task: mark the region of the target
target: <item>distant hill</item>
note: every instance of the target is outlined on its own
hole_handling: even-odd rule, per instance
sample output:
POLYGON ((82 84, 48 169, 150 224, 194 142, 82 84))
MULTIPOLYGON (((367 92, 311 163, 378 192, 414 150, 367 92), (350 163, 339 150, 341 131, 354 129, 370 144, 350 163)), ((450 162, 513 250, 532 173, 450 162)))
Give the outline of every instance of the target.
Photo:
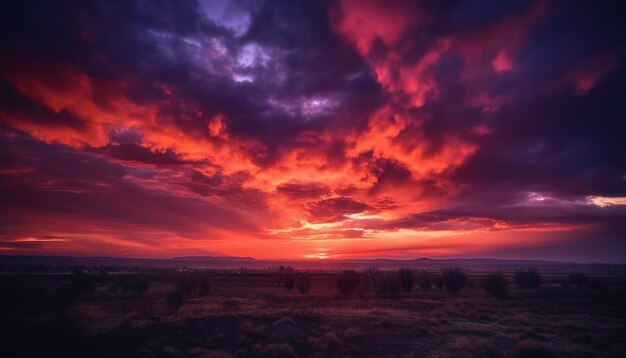
POLYGON ((252 258, 248 257, 225 257, 199 256, 179 257, 160 259, 138 258, 114 257, 90 257, 68 256, 28 256, 6 255, 0 255, 0 264, 7 265, 37 265, 41 264, 46 265, 69 266, 95 266, 99 265, 114 266, 136 266, 159 267, 177 267, 181 266, 200 267, 240 267, 247 262, 256 261, 252 258))
POLYGON ((250 257, 224 256, 189 256, 158 259, 113 257, 43 256, 42 256, 0 255, 0 265, 27 265, 84 266, 102 266, 179 267, 185 266, 196 268, 245 268, 256 269, 277 267, 281 265, 293 267, 297 269, 327 269, 331 270, 354 269, 363 269, 367 267, 377 267, 384 270, 395 270, 402 268, 437 270, 448 267, 457 267, 473 270, 507 270, 530 267, 545 270, 587 269, 596 270, 626 270, 626 265, 622 264, 596 263, 579 263, 537 260, 513 260, 482 258, 460 259, 440 259, 420 258, 403 260, 395 259, 356 259, 338 260, 334 259, 316 260, 278 260, 256 259, 250 257))

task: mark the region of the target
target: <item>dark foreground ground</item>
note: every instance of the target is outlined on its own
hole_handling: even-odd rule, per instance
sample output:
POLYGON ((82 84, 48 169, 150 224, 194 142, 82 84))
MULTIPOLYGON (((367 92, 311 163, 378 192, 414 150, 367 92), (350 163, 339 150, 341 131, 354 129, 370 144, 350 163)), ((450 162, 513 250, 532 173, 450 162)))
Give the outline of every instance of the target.
MULTIPOLYGON (((541 272, 543 282, 539 289, 518 289, 511 281, 505 298, 490 297, 483 287, 484 271, 468 271, 470 285, 457 294, 434 288, 424 290, 417 287, 410 293, 377 295, 374 288, 362 283, 347 299, 336 291, 336 273, 314 273, 307 276, 311 284, 311 291, 305 296, 294 289, 291 293, 278 283, 280 275, 269 272, 206 271, 202 275, 211 288, 181 296, 172 295, 180 281, 197 274, 185 272, 145 270, 139 273, 112 272, 107 275, 88 272, 77 274, 55 272, 22 274, 0 273, 1 325, 0 357, 37 356, 131 357, 136 356, 254 357, 383 357, 623 357, 626 351, 626 283, 623 272, 591 272, 587 275, 602 282, 580 288, 565 284, 569 272, 541 272)), ((506 272, 510 282, 512 272, 506 272)))

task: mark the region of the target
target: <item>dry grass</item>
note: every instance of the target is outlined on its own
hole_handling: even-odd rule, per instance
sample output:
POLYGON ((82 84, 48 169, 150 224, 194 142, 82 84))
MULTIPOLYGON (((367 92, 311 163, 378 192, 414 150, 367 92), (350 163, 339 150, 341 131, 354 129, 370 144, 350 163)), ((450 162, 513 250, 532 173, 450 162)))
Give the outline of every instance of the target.
MULTIPOLYGON (((317 275, 310 295, 290 293, 270 280, 248 276, 249 284, 239 276, 234 282, 214 280, 211 294, 205 297, 192 297, 176 312, 164 304, 164 295, 173 288, 172 282, 158 281, 142 296, 111 294, 101 287, 91 296, 75 304, 62 316, 72 322, 80 339, 77 346, 84 355, 110 356, 284 357, 307 356, 372 356, 477 357, 618 357, 626 348, 626 310, 623 304, 626 298, 625 288, 616 284, 603 290, 569 288, 555 284, 535 290, 518 290, 513 287, 506 298, 491 298, 480 286, 454 294, 434 289, 426 291, 417 289, 411 294, 401 294, 394 298, 376 296, 373 290, 361 298, 357 294, 347 299, 335 294, 331 277, 317 275)), ((55 327, 57 316, 35 316, 31 318, 42 321, 41 327, 55 327)), ((559 282, 554 274, 550 279, 559 282)))

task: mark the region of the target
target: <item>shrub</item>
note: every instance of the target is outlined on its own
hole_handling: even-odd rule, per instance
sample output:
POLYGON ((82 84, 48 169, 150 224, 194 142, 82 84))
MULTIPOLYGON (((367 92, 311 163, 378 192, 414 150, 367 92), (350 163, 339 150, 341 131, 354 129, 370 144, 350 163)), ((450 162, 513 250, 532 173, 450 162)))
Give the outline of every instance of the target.
POLYGON ((454 293, 458 292, 466 286, 467 280, 467 275, 459 268, 452 269, 444 269, 442 274, 443 280, 445 284, 447 290, 454 293))
POLYGON ((440 290, 442 290, 444 286, 444 280, 442 275, 438 275, 434 278, 433 282, 436 287, 440 290))
POLYGON ((301 274, 296 285, 296 286, 298 290, 301 294, 308 294, 311 288, 311 284, 307 276, 303 274, 301 274))
POLYGON ((514 281, 518 286, 519 288, 526 289, 533 289, 538 287, 541 283, 541 278, 539 274, 533 269, 529 269, 525 270, 521 269, 515 272, 514 277, 514 281))
POLYGON ((424 270, 422 270, 416 275, 416 279, 418 286, 422 289, 427 290, 431 288, 433 284, 433 278, 431 274, 424 270))
POLYGON ((295 279, 293 273, 286 273, 284 277, 284 287, 291 293, 293 289, 295 286, 295 279))
POLYGON ((586 284, 587 284, 588 279, 587 275, 581 272, 574 272, 569 274, 568 279, 568 283, 575 285, 579 288, 580 288, 586 284))
POLYGON ((389 273, 379 275, 378 281, 378 285, 376 288, 376 295, 384 295, 395 296, 400 291, 401 287, 400 278, 399 280, 399 275, 396 275, 389 273))
POLYGON ((358 285, 360 280, 358 275, 356 271, 352 270, 344 270, 338 277, 336 282, 337 288, 340 293, 346 297, 354 291, 358 285))
POLYGON ((70 286, 75 294, 84 294, 82 293, 90 294, 95 291, 95 287, 94 280, 89 276, 85 274, 79 270, 75 270, 70 279, 70 286))
POLYGON ((485 288, 488 293, 493 296, 498 297, 503 297, 506 293, 506 288, 508 283, 506 279, 504 274, 500 272, 495 273, 490 275, 486 277, 485 282, 485 288))
POLYGON ((593 278, 588 281, 587 286, 592 289, 597 290, 601 290, 606 288, 606 282, 600 278, 593 278))
POLYGON ((259 343, 252 347, 252 356, 261 357, 270 357, 287 358, 296 356, 296 355, 292 347, 287 343, 274 343, 263 345, 259 343))
POLYGON ((148 290, 152 286, 152 281, 149 277, 145 276, 129 275, 124 275, 116 278, 109 288, 109 292, 117 293, 118 290, 122 290, 124 292, 131 292, 139 296, 148 290))
POLYGON ((377 281, 381 273, 379 269, 376 267, 372 267, 365 269, 365 276, 366 284, 370 286, 371 287, 377 287, 378 282, 377 281))
POLYGON ((186 298, 186 296, 182 289, 176 288, 175 289, 166 295, 165 300, 166 305, 171 308, 176 312, 180 311, 179 310, 183 305, 186 298))
POLYGON ((144 276, 137 276, 133 278, 131 286, 131 291, 137 295, 140 295, 146 292, 150 288, 152 284, 152 280, 148 277, 144 276))
POLYGON ((415 275, 411 269, 399 269, 398 274, 400 281, 402 287, 405 292, 410 293, 412 290, 414 286, 415 280, 416 279, 415 275))
POLYGON ((203 297, 207 296, 211 288, 211 285, 207 276, 206 275, 202 275, 197 277, 196 282, 196 293, 199 297, 203 297))
POLYGON ((224 315, 230 315, 237 307, 239 303, 236 300, 232 299, 228 299, 224 301, 223 302, 224 315))
POLYGON ((558 357, 561 356, 547 346, 537 342, 529 341, 521 341, 518 348, 517 357, 522 358, 549 358, 558 357))

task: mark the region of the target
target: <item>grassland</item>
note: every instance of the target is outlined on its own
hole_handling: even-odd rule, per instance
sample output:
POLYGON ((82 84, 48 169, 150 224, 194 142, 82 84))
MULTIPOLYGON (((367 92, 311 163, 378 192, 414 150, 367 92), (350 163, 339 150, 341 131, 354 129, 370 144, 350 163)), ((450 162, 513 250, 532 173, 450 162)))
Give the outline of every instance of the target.
POLYGON ((626 281, 622 272, 589 272, 588 276, 603 284, 578 287, 566 284, 568 271, 541 272, 543 283, 538 289, 519 289, 512 282, 512 272, 504 272, 510 282, 506 296, 499 298, 490 296, 483 288, 484 277, 488 272, 478 270, 468 271, 469 283, 459 294, 433 288, 426 290, 415 287, 412 292, 377 295, 376 288, 362 282, 348 298, 339 294, 336 288, 337 272, 307 273, 312 290, 305 295, 278 284, 279 274, 267 271, 208 271, 202 273, 211 284, 207 295, 188 294, 181 305, 168 304, 167 298, 176 288, 179 281, 195 273, 145 270, 139 273, 111 273, 101 280, 95 273, 85 273, 93 285, 77 293, 64 295, 64 288, 71 287, 73 275, 65 273, 4 274, 0 276, 3 330, 0 356, 89 356, 94 357, 161 356, 232 357, 496 357, 622 357, 626 349, 626 281), (149 288, 143 292, 112 290, 112 286, 124 276, 149 278, 149 288))

